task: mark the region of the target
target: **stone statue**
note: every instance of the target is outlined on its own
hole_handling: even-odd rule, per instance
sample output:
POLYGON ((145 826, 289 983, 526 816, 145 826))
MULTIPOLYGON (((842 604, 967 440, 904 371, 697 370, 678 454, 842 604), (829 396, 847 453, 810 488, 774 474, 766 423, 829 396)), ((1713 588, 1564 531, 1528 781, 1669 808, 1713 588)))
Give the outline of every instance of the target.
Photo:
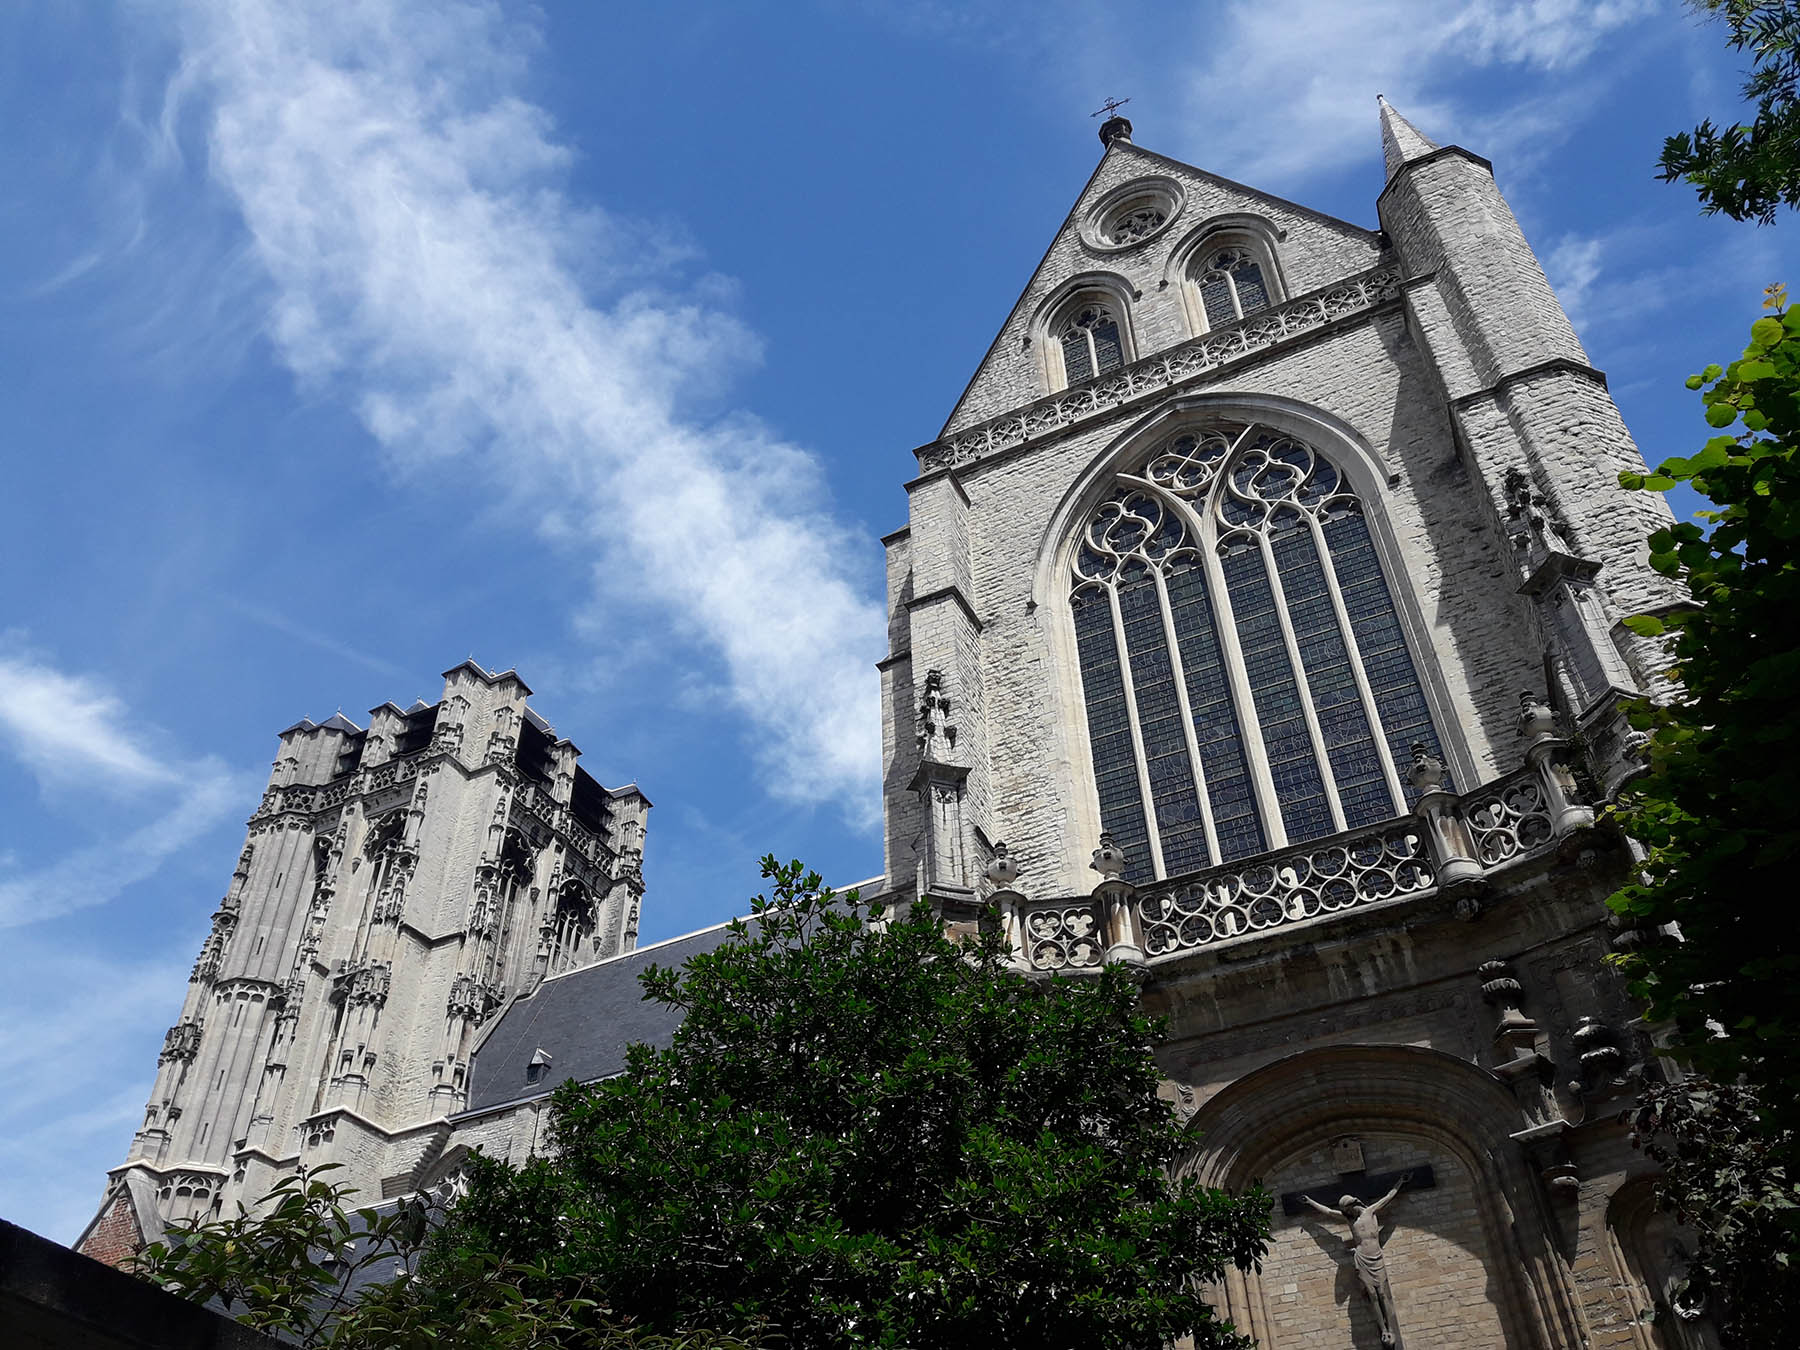
POLYGON ((1301 1197, 1307 1205, 1324 1217, 1335 1220, 1341 1217, 1350 1224, 1351 1234, 1346 1240, 1352 1246, 1356 1271, 1364 1292, 1372 1305, 1379 1326, 1382 1345, 1399 1348, 1400 1342, 1388 1277, 1385 1271, 1380 1226, 1380 1213, 1408 1184, 1411 1173, 1404 1173, 1385 1196, 1369 1205, 1350 1195, 1341 1196, 1336 1211, 1305 1196, 1301 1197))

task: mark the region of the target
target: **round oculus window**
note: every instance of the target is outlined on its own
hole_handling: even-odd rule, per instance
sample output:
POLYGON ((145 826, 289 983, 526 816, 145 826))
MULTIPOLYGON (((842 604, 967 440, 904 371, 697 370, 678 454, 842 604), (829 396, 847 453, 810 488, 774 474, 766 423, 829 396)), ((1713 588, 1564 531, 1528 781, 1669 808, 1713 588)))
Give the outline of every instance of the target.
POLYGON ((1125 249, 1142 243, 1162 232, 1181 209, 1182 202, 1176 185, 1159 182, 1140 183, 1117 194, 1091 218, 1084 233, 1090 245, 1105 251, 1125 249))

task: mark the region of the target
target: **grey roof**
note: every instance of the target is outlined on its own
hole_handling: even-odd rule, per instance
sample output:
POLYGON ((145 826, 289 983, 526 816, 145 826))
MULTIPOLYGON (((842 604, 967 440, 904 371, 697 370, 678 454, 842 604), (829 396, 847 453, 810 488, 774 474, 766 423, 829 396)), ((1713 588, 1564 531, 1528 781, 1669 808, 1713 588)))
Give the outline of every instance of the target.
POLYGON ((692 957, 714 950, 730 937, 727 925, 719 926, 646 947, 544 981, 534 992, 511 1003, 476 1051, 470 1069, 468 1111, 479 1112, 514 1101, 542 1096, 568 1078, 588 1083, 623 1071, 626 1047, 635 1042, 667 1046, 680 1020, 679 1010, 645 1000, 638 976, 651 965, 679 967, 692 957), (550 1073, 539 1083, 527 1083, 527 1067, 539 1048, 551 1055, 550 1073))
POLYGON ((320 726, 321 730, 335 730, 350 733, 360 733, 363 729, 347 718, 340 710, 320 726))

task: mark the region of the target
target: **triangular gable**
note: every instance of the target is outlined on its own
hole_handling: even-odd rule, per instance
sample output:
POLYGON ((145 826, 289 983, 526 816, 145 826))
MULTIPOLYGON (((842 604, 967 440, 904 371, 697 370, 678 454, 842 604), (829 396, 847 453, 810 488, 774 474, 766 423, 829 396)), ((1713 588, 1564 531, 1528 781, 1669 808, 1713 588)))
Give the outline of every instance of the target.
POLYGON ((1135 293, 1133 321, 1140 357, 1192 336, 1179 295, 1168 284, 1167 269, 1173 257, 1210 221, 1237 216, 1265 221, 1278 237, 1277 252, 1287 294, 1302 294, 1372 266, 1380 255, 1379 233, 1117 139, 1110 144, 1053 239, 941 431, 940 437, 1010 411, 1046 393, 1041 355, 1026 343, 1040 307, 1072 278, 1097 273, 1120 278, 1135 293), (1145 244, 1123 251, 1097 250, 1083 239, 1083 226, 1096 204, 1139 179, 1167 179, 1179 185, 1184 199, 1181 211, 1167 228, 1145 244))
POLYGON ((163 1237, 165 1230, 157 1212, 154 1180, 135 1168, 115 1180, 109 1188, 94 1217, 72 1245, 74 1250, 108 1265, 122 1268, 150 1243, 163 1237))

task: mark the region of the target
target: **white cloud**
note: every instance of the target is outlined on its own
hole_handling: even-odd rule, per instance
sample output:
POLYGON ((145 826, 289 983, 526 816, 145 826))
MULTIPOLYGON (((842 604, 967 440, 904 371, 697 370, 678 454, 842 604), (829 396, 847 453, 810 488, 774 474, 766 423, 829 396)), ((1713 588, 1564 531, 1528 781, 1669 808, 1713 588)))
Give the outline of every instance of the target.
MULTIPOLYGON (((1275 189, 1377 154, 1374 94, 1381 92, 1426 135, 1443 142, 1464 140, 1485 154, 1503 149, 1494 138, 1520 118, 1533 119, 1541 100, 1522 87, 1498 115, 1474 120, 1479 109, 1462 94, 1471 73, 1499 66, 1549 76, 1580 64, 1659 5, 1653 0, 1487 0, 1459 5, 1407 0, 1295 0, 1283 5, 1237 0, 1233 4, 1197 8, 1186 34, 1167 34, 1163 41, 1185 46, 1200 58, 1174 93, 1184 127, 1202 130, 1179 148, 1197 162, 1275 189)), ((1158 132, 1145 143, 1169 146, 1168 134, 1158 132)), ((1555 129, 1538 125, 1538 138, 1555 129)))
POLYGON ((204 100, 211 173, 235 199, 275 290, 270 332, 281 356, 304 382, 349 401, 396 464, 415 472, 450 461, 538 511, 546 536, 600 558, 604 603, 656 605, 676 635, 720 660, 731 705, 750 723, 773 789, 794 800, 839 800, 867 821, 880 762, 874 660, 882 651, 882 616, 852 561, 866 544, 827 515, 825 481, 814 458, 747 417, 701 422, 681 410, 755 355, 756 340, 710 299, 718 288, 645 270, 659 260, 640 229, 567 199, 561 181, 571 157, 545 113, 516 92, 534 35, 488 4, 400 0, 388 5, 330 6, 196 0, 186 9, 184 81, 204 100))
POLYGON ((217 759, 185 760, 158 754, 156 746, 165 740, 155 728, 133 720, 122 702, 93 676, 67 673, 26 649, 16 634, 0 635, 0 743, 47 785, 123 794, 155 792, 166 807, 156 819, 130 830, 112 829, 101 842, 73 850, 48 863, 22 866, 15 851, 0 856, 0 929, 30 923, 111 900, 124 889, 150 876, 171 857, 256 798, 257 785, 248 775, 232 774, 217 759))
POLYGON ((1570 235, 1559 240, 1543 261, 1544 269, 1568 316, 1578 332, 1588 326, 1588 306, 1594 286, 1602 273, 1602 239, 1570 235))
POLYGON ((148 752, 140 740, 141 733, 130 725, 119 700, 93 679, 59 671, 30 652, 17 634, 0 634, 0 735, 7 747, 44 782, 84 781, 115 788, 132 789, 169 782, 172 771, 148 752))

